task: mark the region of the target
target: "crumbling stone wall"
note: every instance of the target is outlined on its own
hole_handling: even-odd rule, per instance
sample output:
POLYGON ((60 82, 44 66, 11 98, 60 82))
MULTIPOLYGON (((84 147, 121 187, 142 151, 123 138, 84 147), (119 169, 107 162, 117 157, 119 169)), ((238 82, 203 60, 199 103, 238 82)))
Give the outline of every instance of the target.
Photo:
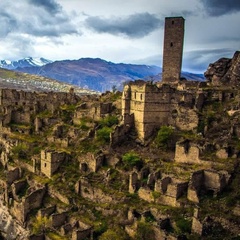
POLYGON ((70 198, 69 198, 63 194, 56 190, 51 186, 48 186, 48 193, 53 199, 57 199, 62 202, 68 205, 71 204, 70 198))
POLYGON ((66 224, 68 214, 66 213, 68 212, 65 212, 61 213, 54 213, 52 214, 50 220, 51 218, 52 227, 56 228, 60 227, 64 225, 65 222, 66 224))
POLYGON ((227 185, 229 183, 230 175, 230 174, 225 171, 206 170, 201 170, 194 172, 191 177, 188 188, 187 198, 191 201, 196 202, 194 203, 199 203, 199 197, 201 192, 212 191, 214 195, 216 195, 222 191, 227 185))
POLYGON ((104 155, 100 153, 100 154, 95 155, 91 153, 87 153, 78 157, 78 160, 80 164, 80 166, 86 166, 86 169, 91 170, 89 171, 97 172, 99 168, 103 165, 104 159, 104 155))
POLYGON ((204 174, 203 170, 199 170, 201 171, 197 171, 193 173, 190 179, 187 195, 188 200, 192 201, 196 203, 199 203, 199 195, 201 190, 204 189, 204 174))
POLYGON ((27 183, 27 182, 24 178, 23 180, 15 181, 11 186, 11 188, 14 199, 18 200, 18 196, 17 196, 25 187, 26 189, 27 183))
POLYGON ((176 87, 165 84, 160 84, 158 85, 142 81, 129 82, 130 83, 124 87, 122 98, 122 115, 130 114, 134 114, 134 125, 138 133, 138 137, 143 141, 151 137, 153 133, 163 125, 171 125, 183 130, 192 130, 197 128, 198 124, 198 116, 195 109, 201 109, 202 101, 196 101, 201 93, 197 94, 197 88, 199 85, 195 83, 195 91, 180 90, 176 87))
POLYGON ((42 110, 52 110, 52 106, 54 109, 61 105, 66 104, 72 104, 77 103, 80 99, 80 97, 74 94, 61 92, 55 92, 35 93, 23 91, 19 91, 14 89, 1 89, 0 94, 0 99, 1 106, 31 106, 36 105, 34 106, 42 110))
POLYGON ((80 195, 84 198, 90 199, 91 200, 95 202, 102 203, 108 203, 112 201, 114 199, 109 195, 108 195, 105 193, 99 188, 92 186, 87 179, 83 178, 81 178, 78 184, 78 190, 80 191, 80 195))
POLYGON ((213 170, 204 170, 204 185, 205 189, 210 190, 211 190, 216 194, 222 191, 226 186, 227 185, 230 178, 230 176, 226 171, 222 171, 218 172, 213 170))
POLYGON ((134 125, 134 118, 133 114, 129 115, 130 114, 125 114, 123 117, 123 123, 115 127, 115 128, 111 134, 110 135, 110 142, 111 146, 113 146, 126 139, 127 135, 134 125))
POLYGON ((72 234, 72 240, 83 240, 88 238, 91 237, 92 232, 92 228, 91 227, 87 229, 82 229, 74 230, 72 234))
POLYGON ((36 189, 29 189, 31 192, 27 196, 23 198, 21 202, 15 201, 13 201, 12 214, 23 224, 24 224, 27 218, 27 216, 31 210, 36 209, 41 207, 43 202, 43 198, 46 192, 46 187, 42 187, 35 190, 36 189))
POLYGON ((75 110, 73 121, 75 124, 79 124, 80 119, 86 117, 94 120, 98 120, 103 117, 111 113, 112 109, 112 103, 105 103, 101 102, 93 103, 85 103, 87 102, 83 103, 75 110))
POLYGON ((181 163, 190 163, 194 164, 196 163, 200 163, 201 161, 199 157, 199 151, 200 153, 199 147, 195 144, 192 143, 188 140, 186 140, 182 142, 178 142, 176 145, 175 154, 175 161, 181 163))
POLYGON ((129 180, 129 193, 134 193, 139 189, 139 185, 138 174, 136 172, 132 172, 130 175, 129 180))
MULTIPOLYGON (((53 92, 41 93, 36 93, 20 91, 12 89, 0 89, 1 94, 0 95, 0 112, 3 112, 4 114, 0 120, 0 125, 3 127, 7 127, 10 123, 21 124, 31 124, 31 117, 36 115, 44 111, 48 111, 53 114, 61 105, 66 105, 75 104, 80 101, 80 97, 74 94, 70 93, 53 92)), ((39 132, 43 126, 43 122, 38 118, 35 123, 35 131, 39 132)))
POLYGON ((8 169, 7 174, 7 183, 10 185, 16 180, 20 179, 21 175, 21 169, 17 167, 15 168, 8 169))
POLYGON ((66 160, 66 153, 62 152, 58 152, 46 150, 42 150, 41 153, 41 172, 45 174, 47 177, 51 178, 52 176, 58 169, 64 160, 66 160))

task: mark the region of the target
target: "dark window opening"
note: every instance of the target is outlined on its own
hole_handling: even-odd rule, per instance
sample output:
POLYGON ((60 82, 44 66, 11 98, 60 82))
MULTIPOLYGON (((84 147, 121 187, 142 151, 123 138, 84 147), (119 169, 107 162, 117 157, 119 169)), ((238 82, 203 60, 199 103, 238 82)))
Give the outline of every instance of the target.
POLYGON ((189 141, 187 139, 184 143, 184 153, 187 154, 189 153, 190 145, 189 141))
POLYGON ((173 26, 174 22, 172 19, 172 24, 173 26))
POLYGON ((140 98, 142 101, 142 95, 141 93, 140 98))
POLYGON ((170 46, 171 47, 173 47, 173 43, 171 41, 170 46))
POLYGON ((47 167, 47 163, 44 163, 44 167, 47 167))
POLYGON ((136 217, 137 219, 141 218, 141 214, 139 213, 135 210, 134 209, 132 213, 135 219, 136 217))
POLYGON ((136 99, 136 91, 134 94, 134 98, 136 99))
POLYGON ((88 165, 86 163, 82 163, 81 166, 81 170, 85 172, 88 171, 88 165))

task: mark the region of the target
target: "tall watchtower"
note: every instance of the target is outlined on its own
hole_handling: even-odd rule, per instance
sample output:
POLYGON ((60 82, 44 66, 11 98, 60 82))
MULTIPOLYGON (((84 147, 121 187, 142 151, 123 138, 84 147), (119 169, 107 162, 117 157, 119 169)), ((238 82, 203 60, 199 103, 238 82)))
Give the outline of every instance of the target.
POLYGON ((166 17, 165 20, 164 44, 163 55, 163 59, 162 80, 164 82, 175 82, 180 80, 180 78, 182 63, 183 46, 184 38, 184 25, 185 19, 182 17, 166 17))

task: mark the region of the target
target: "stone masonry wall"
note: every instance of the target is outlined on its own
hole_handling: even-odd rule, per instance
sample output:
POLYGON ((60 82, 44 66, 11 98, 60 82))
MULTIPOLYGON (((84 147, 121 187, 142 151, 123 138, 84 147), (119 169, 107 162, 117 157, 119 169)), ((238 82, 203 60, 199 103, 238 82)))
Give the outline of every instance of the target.
POLYGON ((60 152, 62 153, 52 151, 42 150, 41 153, 41 172, 43 173, 50 178, 51 178, 53 174, 54 174, 65 159, 66 158, 66 154, 64 152, 60 152))
POLYGON ((201 161, 199 158, 199 148, 195 145, 191 143, 184 141, 186 142, 179 142, 176 144, 175 157, 175 161, 181 163, 191 163, 195 164, 196 163, 200 163, 201 161))
MULTIPOLYGON (((134 124, 140 139, 144 141, 153 135, 153 133, 163 125, 171 125, 183 130, 194 130, 198 125, 198 116, 195 110, 195 101, 198 95, 196 97, 196 87, 195 89, 195 93, 182 90, 178 90, 178 89, 165 84, 160 84, 158 85, 141 81, 137 81, 135 82, 130 82, 129 85, 125 86, 122 97, 122 115, 130 114, 134 114, 134 124)), ((197 102, 199 109, 201 104, 197 102)))
POLYGON ((165 20, 164 44, 163 57, 163 65, 162 78, 164 82, 170 82, 179 81, 181 72, 182 60, 183 47, 184 33, 184 19, 181 17, 166 17, 165 20))

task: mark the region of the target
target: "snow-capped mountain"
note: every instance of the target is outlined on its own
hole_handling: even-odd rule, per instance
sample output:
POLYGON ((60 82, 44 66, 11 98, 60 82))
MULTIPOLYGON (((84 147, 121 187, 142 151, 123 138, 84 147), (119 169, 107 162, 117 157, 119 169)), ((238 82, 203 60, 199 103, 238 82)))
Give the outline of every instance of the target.
POLYGON ((30 67, 40 67, 52 62, 53 61, 42 58, 35 58, 30 57, 22 59, 16 61, 2 60, 0 60, 0 67, 3 68, 11 70, 19 68, 30 67))

